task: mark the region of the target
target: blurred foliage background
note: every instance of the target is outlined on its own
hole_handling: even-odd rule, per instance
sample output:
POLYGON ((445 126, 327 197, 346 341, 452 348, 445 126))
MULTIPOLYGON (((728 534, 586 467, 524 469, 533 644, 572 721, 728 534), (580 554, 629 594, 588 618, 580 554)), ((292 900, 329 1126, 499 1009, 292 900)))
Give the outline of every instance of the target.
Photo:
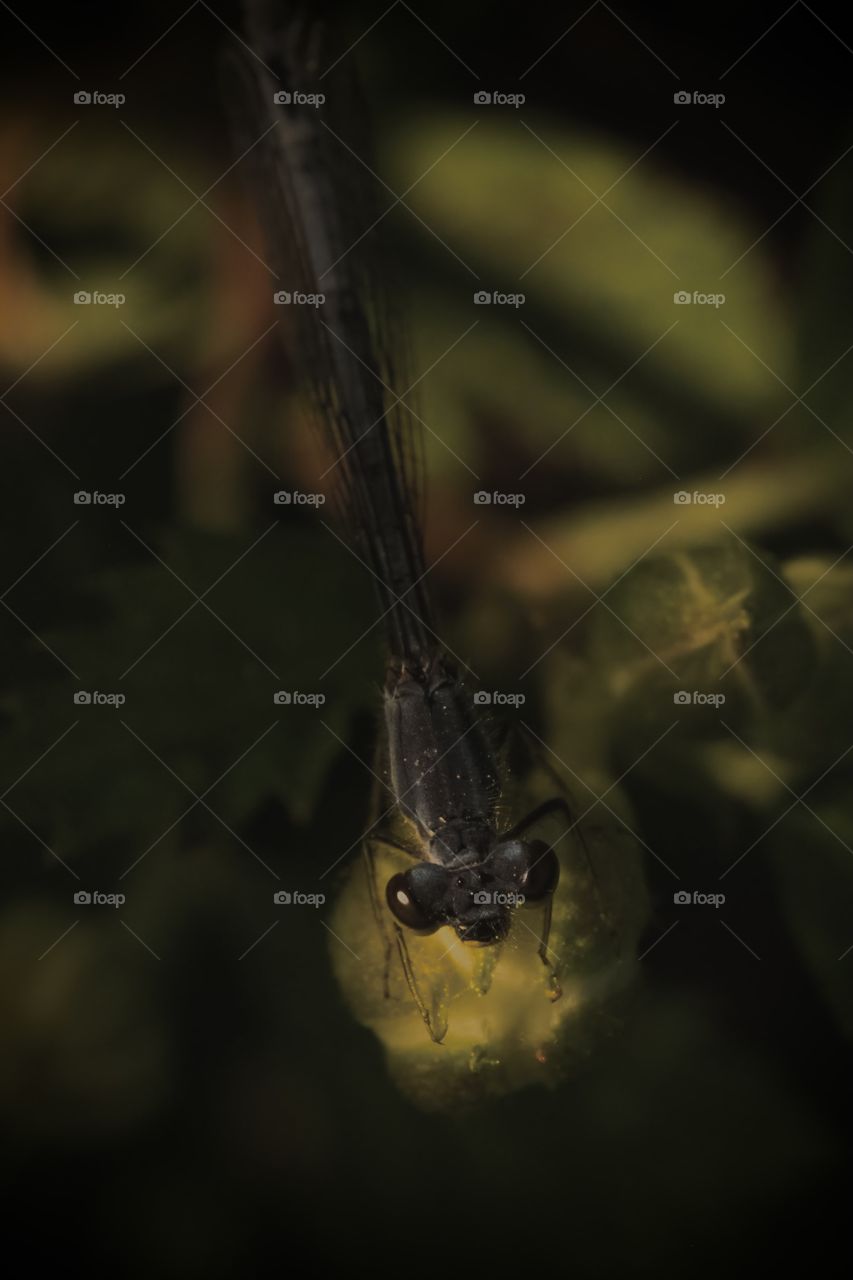
POLYGON ((366 823, 381 660, 368 576, 314 513, 272 504, 278 488, 314 489, 321 464, 298 409, 297 381, 275 338, 271 279, 218 98, 218 57, 240 21, 236 6, 152 4, 128 18, 96 3, 86 15, 4 11, 0 348, 3 434, 2 907, 0 914, 0 1109, 9 1233, 27 1245, 137 1274, 223 1275, 290 1260, 302 1248, 329 1264, 558 1263, 586 1276, 686 1266, 695 1274, 838 1249, 848 1167, 853 922, 851 456, 850 22, 800 4, 776 11, 586 8, 374 5, 340 10, 340 52, 357 43, 388 194, 393 249, 409 288, 428 472, 427 545, 447 637, 490 687, 526 691, 525 718, 574 771, 625 791, 644 850, 652 905, 634 1003, 586 1070, 554 1092, 532 1089, 466 1114, 422 1115, 393 1089, 377 1042, 351 1019, 333 982, 322 913, 274 911, 271 891, 290 886, 332 893, 366 823), (272 705, 276 688, 325 691, 324 711, 272 705), (472 106, 477 88, 525 93, 524 108, 472 106), (521 510, 473 505, 476 489, 524 492, 521 510), (474 306, 477 288, 525 293, 519 309, 474 306), (78 889, 125 893, 122 909, 75 906, 78 889), (676 907, 674 892, 725 892, 725 908, 676 907), (74 705, 78 689, 124 692, 124 707, 74 705), (674 704, 677 689, 725 693, 724 708, 674 704), (122 508, 74 505, 76 490, 125 494, 122 508), (78 289, 124 294, 124 306, 74 306, 78 289), (79 89, 126 94, 121 108, 73 103, 79 89), (726 94, 724 106, 673 104, 678 90, 726 94), (674 304, 676 291, 725 294, 721 307, 674 304), (673 503, 676 491, 723 494, 724 506, 673 503))

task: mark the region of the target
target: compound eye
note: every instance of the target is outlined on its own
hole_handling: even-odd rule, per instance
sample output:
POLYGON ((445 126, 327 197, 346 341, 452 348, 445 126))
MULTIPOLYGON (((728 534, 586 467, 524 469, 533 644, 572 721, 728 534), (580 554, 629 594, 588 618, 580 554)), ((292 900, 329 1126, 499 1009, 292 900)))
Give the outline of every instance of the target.
POLYGON ((559 880, 559 863, 553 848, 549 848, 543 840, 533 840, 528 847, 528 868, 521 881, 520 887, 526 901, 540 901, 555 891, 559 880))
POLYGON ((432 933, 439 927, 440 921, 436 920, 429 904, 419 902, 414 894, 409 876, 405 873, 399 873, 391 877, 386 886, 386 898, 389 908, 396 919, 407 928, 420 933, 432 933))
POLYGON ((491 869, 496 877, 502 880, 515 881, 518 885, 529 865, 528 856, 529 845, 521 840, 512 840, 502 842, 496 847, 491 856, 491 869))

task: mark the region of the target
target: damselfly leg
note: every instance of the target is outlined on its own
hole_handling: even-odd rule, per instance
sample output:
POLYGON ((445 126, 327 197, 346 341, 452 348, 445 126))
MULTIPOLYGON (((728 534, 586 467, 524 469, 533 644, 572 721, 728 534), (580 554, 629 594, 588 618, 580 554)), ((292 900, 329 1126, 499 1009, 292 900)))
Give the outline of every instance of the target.
POLYGON ((391 999, 390 970, 393 955, 396 951, 409 992, 423 1020, 431 1039, 440 1044, 447 1032, 447 1021, 434 1009, 430 1009, 420 989, 403 930, 392 920, 385 904, 385 889, 377 872, 376 849, 381 848, 416 859, 420 855, 409 846, 386 835, 371 833, 363 841, 363 855, 372 911, 383 942, 383 995, 386 1000, 391 999))
MULTIPOLYGON (((565 796, 554 796, 542 802, 516 824, 504 838, 511 839, 520 838, 552 814, 560 814, 567 824, 565 834, 575 834, 583 850, 592 882, 600 905, 601 901, 595 869, 583 832, 565 796)), ((562 992, 553 964, 549 957, 548 943, 553 909, 553 899, 549 896, 545 899, 543 929, 538 953, 549 974, 548 980, 552 1000, 558 999, 562 992)))

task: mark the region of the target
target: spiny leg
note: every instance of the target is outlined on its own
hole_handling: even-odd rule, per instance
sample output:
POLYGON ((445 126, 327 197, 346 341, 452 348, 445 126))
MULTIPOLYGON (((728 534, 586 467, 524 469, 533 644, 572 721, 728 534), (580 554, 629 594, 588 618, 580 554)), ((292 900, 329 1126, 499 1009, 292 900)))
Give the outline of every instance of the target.
MULTIPOLYGON (((621 949, 621 939, 607 904, 589 847, 579 820, 574 815, 565 797, 557 796, 543 802, 518 823, 511 834, 516 836, 550 814, 560 812, 570 824, 567 832, 576 831, 584 855, 597 905, 598 914, 603 927, 612 941, 621 949)), ((546 942, 550 923, 551 908, 549 903, 546 924, 546 942)), ((540 949, 540 956, 547 965, 547 959, 540 949)))
POLYGON ((517 839, 538 822, 553 813, 561 812, 570 824, 567 833, 576 830, 578 839, 583 849, 589 873, 594 885, 602 918, 606 915, 601 895, 597 873, 579 820, 575 818, 570 806, 564 797, 556 796, 542 802, 516 824, 503 838, 508 839, 517 839))
POLYGON ((398 952, 409 989, 413 999, 424 1021, 431 1039, 437 1044, 441 1044, 447 1032, 447 1022, 437 1029, 433 1024, 433 1018, 419 990, 403 932, 399 925, 395 924, 394 929, 397 942, 398 952))
MULTIPOLYGON (((379 844, 417 857, 414 851, 387 838, 378 836, 364 842, 364 852, 369 894, 374 915, 383 940, 383 994, 386 999, 390 998, 390 969, 392 944, 388 935, 386 918, 376 872, 376 863, 372 846, 379 844)), ((434 1025, 432 1016, 420 992, 403 932, 395 922, 393 926, 398 953, 410 993, 423 1019, 432 1040, 441 1044, 447 1031, 447 1024, 438 1030, 434 1025)))
POLYGON ((389 937, 383 912, 377 881, 375 860, 373 852, 373 840, 365 840, 363 848, 363 853, 370 900, 376 923, 383 941, 383 994, 385 999, 390 998, 390 968, 392 943, 389 937))
POLYGON ((390 997, 390 960, 392 945, 388 935, 382 910, 382 897, 377 880, 375 862, 372 850, 374 845, 381 845, 406 854, 413 858, 418 858, 419 854, 408 846, 384 836, 371 836, 365 843, 364 849, 367 868, 368 886, 373 912, 383 937, 384 951, 383 974, 383 992, 386 999, 390 997))
POLYGON ((563 797, 556 796, 542 802, 521 819, 516 825, 503 835, 502 839, 506 840, 519 838, 536 823, 553 812, 562 811, 571 822, 573 816, 569 805, 563 797))
MULTIPOLYGON (((518 835, 518 828, 524 830, 550 812, 562 810, 570 825, 569 830, 577 829, 578 837, 584 850, 590 874, 594 884, 602 916, 606 915, 599 887, 598 878, 580 822, 575 816, 564 796, 555 796, 541 804, 519 823, 514 833, 518 835)), ((552 779, 555 785, 562 790, 567 784, 545 754, 540 751, 532 739, 534 735, 524 726, 519 737, 538 764, 552 779)), ((592 788, 587 788, 594 795, 592 788)))
POLYGON ((550 895, 545 899, 544 912, 543 930, 537 951, 540 959, 545 966, 548 974, 549 999, 555 1003, 562 995, 562 988, 557 977, 556 969, 549 958, 548 940, 550 936, 553 900, 550 895))

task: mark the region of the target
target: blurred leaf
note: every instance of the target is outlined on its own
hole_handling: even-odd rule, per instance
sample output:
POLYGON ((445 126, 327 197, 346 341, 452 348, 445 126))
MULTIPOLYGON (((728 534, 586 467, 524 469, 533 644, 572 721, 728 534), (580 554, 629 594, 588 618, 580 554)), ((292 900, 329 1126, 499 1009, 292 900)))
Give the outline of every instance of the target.
POLYGON ((716 544, 666 556, 651 556, 633 567, 608 593, 607 608, 596 608, 590 625, 589 651, 603 670, 612 695, 631 700, 631 713, 652 722, 665 721, 674 714, 698 728, 716 722, 713 708, 725 706, 725 718, 736 721, 788 704, 808 679, 815 662, 814 644, 793 596, 767 561, 732 537, 716 544))
MULTIPOLYGON (((128 358, 139 363, 141 348, 131 329, 168 359, 206 349, 213 263, 219 227, 212 216, 170 172, 130 134, 94 129, 90 120, 73 131, 15 189, 14 208, 36 235, 17 224, 7 252, 14 255, 14 301, 2 309, 7 322, 0 326, 0 356, 10 368, 26 368, 41 357, 49 344, 75 325, 53 349, 39 376, 56 379, 89 374, 94 367, 128 358), (121 305, 74 305, 77 292, 123 297, 121 305)), ((185 150, 178 164, 187 182, 201 192, 210 183, 194 156, 185 150)), ((169 377, 150 356, 145 367, 160 378, 169 377)), ((161 139, 146 140, 154 150, 169 150, 161 139)), ((0 274, 10 289, 9 271, 0 274)))
POLYGON ((730 739, 707 747, 706 766, 716 785, 765 812, 777 804, 786 807, 791 798, 788 787, 799 793, 848 750, 853 719, 853 568, 818 557, 802 557, 784 565, 784 575, 796 597, 802 597, 803 603, 795 612, 811 636, 811 661, 798 660, 792 651, 789 667, 803 680, 795 698, 790 702, 767 706, 765 714, 755 719, 749 730, 749 747, 730 739))
MULTIPOLYGON (((694 396, 745 417, 780 400, 778 384, 750 351, 721 324, 722 320, 783 379, 791 368, 791 321, 782 305, 771 265, 760 250, 740 261, 736 276, 720 279, 754 237, 753 229, 707 192, 701 192, 662 170, 653 154, 642 162, 616 139, 555 129, 539 120, 483 121, 459 142, 471 121, 432 115, 429 121, 405 128, 389 144, 389 165, 401 189, 417 183, 411 200, 421 216, 482 276, 470 286, 525 295, 576 317, 578 329, 598 339, 606 351, 618 343, 627 354, 614 379, 677 321, 677 325, 647 358, 649 365, 670 384, 690 387, 694 396), (675 292, 727 295, 724 305, 674 306, 675 292)), ((468 320, 489 320, 488 308, 471 308, 468 320)), ((521 379, 512 400, 521 407, 526 379, 521 379)))
POLYGON ((718 473, 697 474, 638 495, 612 494, 592 501, 582 492, 576 502, 566 501, 555 514, 536 524, 536 539, 525 528, 492 527, 490 537, 504 537, 494 574, 495 580, 532 601, 563 597, 568 590, 584 594, 582 584, 602 590, 634 561, 644 555, 665 529, 668 548, 690 548, 708 544, 719 536, 721 520, 755 543, 777 536, 797 524, 806 524, 845 504, 849 485, 848 475, 840 465, 836 445, 823 446, 771 460, 745 461, 722 481, 718 473), (697 504, 679 506, 673 502, 678 489, 722 496, 725 505, 697 504))

